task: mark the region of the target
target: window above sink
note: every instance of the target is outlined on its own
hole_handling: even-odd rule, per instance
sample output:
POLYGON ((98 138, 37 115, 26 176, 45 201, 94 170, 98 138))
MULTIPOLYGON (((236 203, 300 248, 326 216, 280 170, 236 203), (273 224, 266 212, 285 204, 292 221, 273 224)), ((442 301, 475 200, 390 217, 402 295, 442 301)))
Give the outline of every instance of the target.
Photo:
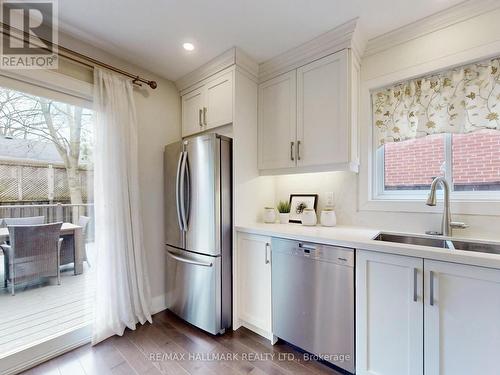
POLYGON ((386 144, 376 150, 376 171, 375 175, 376 197, 380 199, 424 199, 428 192, 432 181, 435 177, 444 176, 448 181, 452 194, 452 198, 471 199, 500 199, 500 131, 494 130, 481 130, 476 132, 464 134, 438 134, 425 137, 386 144))
POLYGON ((359 210, 402 212, 440 213, 443 195, 438 189, 438 207, 426 207, 425 202, 432 180, 437 177, 444 177, 451 189, 450 201, 452 214, 499 216, 500 209, 500 113, 500 97, 497 93, 500 88, 500 56, 480 60, 471 53, 468 59, 445 66, 436 63, 428 72, 424 68, 416 75, 413 69, 404 69, 391 76, 372 78, 361 90, 366 99, 363 103, 362 119, 370 123, 369 129, 361 128, 361 139, 367 147, 361 147, 362 166, 360 170, 359 201, 359 210))

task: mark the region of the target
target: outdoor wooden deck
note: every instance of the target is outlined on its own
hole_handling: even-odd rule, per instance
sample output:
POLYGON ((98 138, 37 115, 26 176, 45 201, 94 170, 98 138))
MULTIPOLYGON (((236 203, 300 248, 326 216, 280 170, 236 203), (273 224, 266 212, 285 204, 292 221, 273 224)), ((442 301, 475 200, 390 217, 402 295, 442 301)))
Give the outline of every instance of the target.
POLYGON ((16 288, 16 296, 11 296, 10 289, 3 289, 3 256, 0 252, 0 277, 1 281, 0 296, 0 358, 56 335, 60 334, 69 329, 92 321, 93 301, 95 286, 93 269, 84 262, 84 274, 75 276, 71 267, 61 273, 61 285, 57 285, 56 280, 49 280, 44 284, 34 284, 30 286, 16 288))

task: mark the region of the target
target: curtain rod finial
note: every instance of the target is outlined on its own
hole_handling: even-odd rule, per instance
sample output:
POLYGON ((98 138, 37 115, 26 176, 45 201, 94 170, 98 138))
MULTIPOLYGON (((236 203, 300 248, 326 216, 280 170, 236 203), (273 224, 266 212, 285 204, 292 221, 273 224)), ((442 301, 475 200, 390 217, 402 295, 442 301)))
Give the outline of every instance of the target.
POLYGON ((158 86, 156 81, 151 81, 150 80, 149 85, 152 89, 156 89, 157 87, 158 86))

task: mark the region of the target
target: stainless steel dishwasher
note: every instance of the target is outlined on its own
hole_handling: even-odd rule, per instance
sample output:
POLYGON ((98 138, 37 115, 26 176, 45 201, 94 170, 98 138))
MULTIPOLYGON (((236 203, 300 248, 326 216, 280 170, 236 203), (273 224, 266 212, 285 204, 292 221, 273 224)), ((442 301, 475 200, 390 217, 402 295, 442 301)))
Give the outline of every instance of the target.
POLYGON ((354 356, 354 250, 352 249, 281 239, 272 239, 272 312, 273 334, 282 339, 324 360, 352 373, 355 371, 354 356))

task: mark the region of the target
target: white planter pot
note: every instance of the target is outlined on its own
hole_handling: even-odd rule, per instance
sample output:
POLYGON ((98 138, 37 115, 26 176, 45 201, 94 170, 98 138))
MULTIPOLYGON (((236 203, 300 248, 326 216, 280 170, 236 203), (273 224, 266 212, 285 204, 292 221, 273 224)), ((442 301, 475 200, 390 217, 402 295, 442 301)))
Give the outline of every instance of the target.
POLYGON ((289 222, 289 213, 279 213, 279 220, 281 224, 288 224, 289 222))

